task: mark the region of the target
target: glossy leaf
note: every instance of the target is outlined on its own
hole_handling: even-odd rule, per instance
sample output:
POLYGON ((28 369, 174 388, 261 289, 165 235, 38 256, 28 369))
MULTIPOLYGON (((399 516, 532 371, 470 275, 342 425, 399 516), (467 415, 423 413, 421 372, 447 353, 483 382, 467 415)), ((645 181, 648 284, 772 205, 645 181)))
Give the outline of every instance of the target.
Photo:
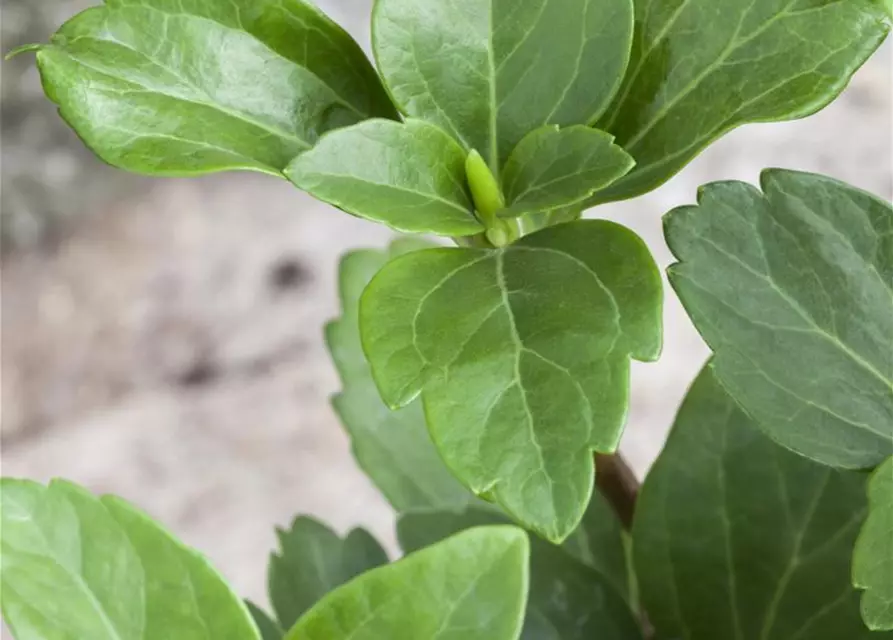
POLYGON ((581 221, 544 229, 500 250, 443 248, 419 251, 391 260, 372 281, 361 299, 360 324, 363 344, 382 398, 392 407, 405 405, 422 393, 430 433, 449 468, 474 492, 497 502, 524 525, 553 541, 561 541, 577 526, 590 499, 593 482, 592 450, 611 452, 617 447, 627 410, 630 358, 654 360, 661 346, 661 285, 659 275, 645 244, 629 230, 608 221, 581 221))
POLYGON ((260 633, 261 640, 281 640, 284 636, 284 632, 277 622, 268 614, 262 609, 250 601, 246 601, 246 605, 260 633))
POLYGON ((506 217, 555 210, 582 202, 596 191, 607 186, 630 171, 636 162, 623 149, 613 144, 613 136, 589 127, 577 126, 560 129, 555 126, 548 126, 536 130, 527 135, 512 152, 506 164, 503 175, 504 193, 508 207, 499 214, 506 217))
POLYGON ((744 123, 790 120, 812 114, 832 101, 846 86, 851 76, 881 43, 889 29, 889 15, 876 0, 636 0, 636 31, 630 64, 620 94, 597 126, 615 135, 618 143, 637 160, 637 169, 604 191, 596 194, 590 204, 633 197, 652 190, 673 176, 713 140, 744 123))
POLYGON ((373 68, 351 37, 311 4, 301 0, 107 0, 105 5, 87 10, 64 25, 47 46, 39 47, 37 58, 46 92, 87 145, 106 162, 134 172, 161 175, 193 175, 228 169, 248 169, 278 174, 294 156, 312 146, 322 132, 375 116, 395 117, 394 110, 373 68))
POLYGON ((767 438, 732 401, 707 366, 690 389, 664 449, 647 478, 639 498, 633 530, 635 562, 643 605, 660 637, 694 640, 867 640, 891 637, 871 635, 860 620, 858 594, 850 583, 850 557, 866 508, 864 474, 834 470, 787 451, 767 438))
POLYGON ((0 552, 0 600, 5 621, 17 640, 39 640, 69 638, 97 640, 143 640, 149 638, 181 640, 210 637, 221 640, 260 640, 260 636, 245 606, 204 558, 181 543, 139 511, 114 496, 95 497, 79 487, 63 481, 54 481, 47 487, 30 481, 5 479, 0 482, 0 521, 3 525, 0 552))
MULTIPOLYGON (((642 637, 635 618, 625 602, 625 595, 616 589, 616 576, 603 572, 601 567, 613 567, 618 564, 622 567, 624 584, 626 579, 625 556, 619 527, 615 537, 604 536, 589 539, 586 548, 586 561, 573 557, 567 543, 562 549, 535 537, 531 541, 531 587, 524 627, 521 638, 525 640, 615 640, 638 639, 642 637)), ((417 512, 402 515, 398 522, 398 536, 402 548, 409 553, 467 528, 505 522, 505 517, 493 510, 470 508, 463 511, 417 512)), ((617 521, 599 494, 595 492, 587 517, 617 521)))
POLYGON ((342 308, 342 317, 326 326, 326 341, 342 381, 343 389, 333 400, 334 407, 350 436, 354 455, 361 468, 398 512, 421 508, 459 508, 474 498, 452 475, 439 456, 429 436, 420 401, 414 401, 407 406, 393 411, 383 403, 374 382, 360 342, 359 319, 359 300, 362 292, 372 278, 390 258, 414 250, 433 247, 428 243, 410 238, 395 241, 387 251, 361 250, 348 253, 342 260, 339 271, 339 285, 342 308))
POLYGON ((406 557, 398 562, 368 572, 326 596, 291 629, 287 636, 287 640, 331 640, 336 637, 354 640, 379 640, 383 638, 408 638, 422 640, 515 640, 520 632, 528 586, 528 568, 529 544, 525 533, 516 527, 496 526, 469 530, 406 557))
POLYGON ((893 211, 890 204, 854 188, 822 176, 773 169, 762 174, 763 193, 745 183, 732 182, 709 185, 701 191, 698 207, 685 207, 670 213, 665 220, 666 240, 680 262, 669 269, 670 280, 699 331, 716 354, 715 371, 723 385, 772 438, 787 447, 826 464, 846 468, 872 468, 893 453, 893 211))
POLYGON ((286 630, 291 628, 302 614, 328 593, 357 575, 388 562, 386 553, 370 534, 362 529, 354 529, 343 539, 318 521, 308 517, 297 517, 288 531, 277 530, 280 547, 279 551, 271 555, 269 567, 269 595, 280 627, 286 630))
POLYGON ((853 580, 856 587, 865 590, 862 596, 861 605, 862 617, 870 629, 893 631, 893 457, 874 471, 868 490, 869 515, 857 541, 854 555, 853 580))
POLYGON ((397 104, 406 114, 436 123, 460 141, 467 150, 478 149, 498 178, 499 168, 524 135, 548 123, 562 126, 592 124, 603 112, 618 89, 629 58, 633 25, 632 0, 377 0, 373 16, 373 44, 378 65, 397 104))
POLYGON ((417 120, 400 123, 387 120, 372 120, 325 135, 314 149, 297 157, 284 173, 293 183, 316 197, 358 216, 386 224, 400 231, 462 236, 480 233, 484 226, 477 220, 465 181, 465 153, 457 143, 436 126, 417 120))

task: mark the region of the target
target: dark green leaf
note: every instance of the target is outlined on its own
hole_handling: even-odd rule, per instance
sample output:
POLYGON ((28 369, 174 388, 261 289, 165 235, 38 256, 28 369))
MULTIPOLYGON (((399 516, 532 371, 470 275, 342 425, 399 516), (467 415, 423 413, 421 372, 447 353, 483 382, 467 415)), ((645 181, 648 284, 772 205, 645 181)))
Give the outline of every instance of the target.
POLYGON ((248 169, 278 174, 294 156, 310 147, 322 132, 375 116, 394 117, 392 106, 372 67, 351 37, 309 3, 300 0, 107 0, 105 6, 89 9, 70 20, 36 56, 48 96, 58 104, 62 115, 92 150, 108 163, 134 172, 163 175, 192 175, 228 169, 248 169))
POLYGON ((284 636, 284 632, 276 621, 271 618, 266 612, 250 601, 246 601, 246 605, 260 632, 261 640, 281 640, 284 636))
POLYGON ((403 408, 392 411, 383 403, 374 382, 360 342, 358 310, 360 295, 372 278, 389 259, 406 252, 433 246, 419 240, 404 238, 393 243, 389 251, 363 250, 351 252, 342 259, 339 272, 340 294, 343 311, 342 318, 326 326, 326 341, 342 380, 343 391, 335 397, 333 403, 342 422, 350 435, 354 454, 360 466, 398 512, 419 508, 452 508, 466 505, 474 497, 452 475, 439 456, 429 436, 420 401, 415 401, 403 408))
MULTIPOLYGON (((587 555, 592 564, 577 561, 562 549, 535 537, 531 541, 531 586, 522 640, 615 640, 638 639, 642 637, 634 617, 620 592, 616 591, 613 578, 595 569, 594 564, 613 566, 617 562, 626 563, 619 529, 615 539, 602 538, 598 543, 606 543, 603 547, 587 546, 587 555), (616 558, 607 556, 619 553, 616 558)), ((398 520, 398 536, 403 549, 409 553, 467 528, 505 522, 504 516, 492 510, 470 508, 462 512, 420 512, 405 514, 398 520)), ((596 492, 593 502, 596 506, 591 515, 613 518, 613 514, 600 512, 604 502, 596 492)))
POLYGON ((349 638, 353 640, 375 640, 404 638, 416 640, 515 640, 520 632, 528 586, 528 567, 529 545, 526 534, 518 528, 505 526, 474 528, 410 555, 395 563, 368 572, 326 596, 291 629, 287 636, 288 640, 332 640, 336 638, 349 638))
POLYGON ((388 263, 369 285, 361 299, 360 324, 364 348, 383 399, 393 408, 406 404, 422 393, 430 433, 449 468, 477 494, 496 501, 521 523, 553 541, 562 540, 577 526, 589 501, 593 484, 592 449, 610 453, 616 449, 627 412, 630 358, 655 360, 661 345, 661 281, 645 243, 629 230, 607 221, 579 221, 545 229, 503 249, 431 249, 404 255, 388 263))
POLYGON ((592 124, 604 111, 619 86, 629 58, 633 24, 632 0, 378 0, 373 15, 373 43, 378 64, 396 102, 406 114, 432 121, 447 130, 469 150, 478 149, 498 178, 499 168, 513 148, 527 133, 548 123, 562 126, 592 124))
POLYGON ((591 204, 633 197, 655 188, 670 178, 716 138, 744 123, 788 120, 812 114, 832 101, 846 86, 851 76, 886 37, 889 17, 876 0, 636 0, 636 32, 631 60, 622 90, 598 126, 616 136, 618 143, 637 160, 637 169, 604 191, 596 194, 591 204))
POLYGON ((634 586, 630 584, 630 569, 628 565, 625 540, 626 534, 618 517, 600 492, 595 491, 579 526, 565 541, 562 546, 565 551, 583 563, 597 570, 627 602, 632 603, 636 600, 633 596, 634 586))
POLYGON ((667 241, 680 262, 669 269, 670 279, 699 331, 716 354, 715 371, 722 384, 772 438, 795 451, 829 465, 850 468, 874 467, 893 453, 893 211, 889 203, 826 177, 773 169, 762 174, 764 194, 747 184, 735 182, 710 184, 701 191, 698 207, 684 207, 668 214, 665 223, 667 241))
POLYGON ((865 589, 861 603, 862 616, 869 628, 877 630, 893 630, 893 458, 890 458, 874 472, 869 485, 869 515, 856 544, 853 569, 853 583, 860 589, 865 589))
POLYGON ((293 626, 304 612, 308 610, 327 593, 361 573, 389 562, 386 553, 368 532, 362 529, 353 529, 344 540, 322 524, 309 517, 297 517, 288 531, 278 530, 277 534, 281 548, 279 552, 271 554, 269 569, 269 595, 280 627, 287 630, 293 626))
POLYGON ((399 123, 387 120, 372 120, 325 135, 314 149, 297 157, 286 170, 287 177, 299 187, 319 198, 358 216, 386 224, 400 231, 462 236, 480 233, 484 228, 475 216, 465 181, 465 154, 461 147, 438 127, 418 120, 399 123))
POLYGON ((5 479, 0 482, 0 521, 2 525, 2 551, 0 555, 0 598, 4 618, 17 640, 77 639, 102 640, 191 640, 208 637, 217 640, 260 640, 260 636, 244 604, 203 557, 183 545, 146 516, 123 501, 108 495, 98 499, 74 484, 55 480, 47 487, 30 481, 5 479))
POLYGON ((505 166, 503 175, 504 193, 508 207, 499 214, 506 217, 553 210, 580 203, 596 191, 605 187, 627 173, 635 164, 634 160, 619 147, 613 144, 613 136, 585 126, 568 127, 560 130, 557 126, 546 126, 532 132, 524 138, 512 152, 505 166))
POLYGON ((647 478, 639 498, 633 532, 635 562, 643 605, 661 637, 694 640, 859 640, 890 638, 870 635, 860 619, 858 595, 850 583, 850 563, 854 543, 866 510, 864 474, 834 470, 787 451, 763 435, 725 392, 707 366, 689 392, 665 448, 647 478))

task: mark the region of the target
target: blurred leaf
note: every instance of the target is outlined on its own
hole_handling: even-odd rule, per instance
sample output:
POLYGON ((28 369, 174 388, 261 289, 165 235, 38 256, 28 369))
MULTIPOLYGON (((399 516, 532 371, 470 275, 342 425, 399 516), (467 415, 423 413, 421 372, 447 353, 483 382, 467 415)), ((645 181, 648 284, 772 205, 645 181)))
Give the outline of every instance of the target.
POLYGON ((2 527, 2 548, 0 552, 0 602, 5 620, 17 640, 81 639, 98 640, 142 640, 146 639, 193 640, 198 637, 219 640, 262 640, 246 607, 204 558, 185 546, 141 512, 117 497, 107 496, 97 498, 74 484, 56 480, 45 486, 26 480, 3 479, 0 483, 0 523, 2 527))
POLYGON ((260 632, 261 640, 281 640, 284 636, 284 632, 273 618, 263 610, 250 601, 246 601, 246 605, 254 620, 260 632))
POLYGON ((287 635, 287 640, 332 640, 336 638, 349 638, 353 640, 373 640, 405 638, 415 640, 515 640, 520 632, 528 586, 528 563, 529 546, 526 534, 516 527, 499 526, 474 528, 412 554, 397 562, 368 572, 331 593, 310 610, 287 635))
POLYGON ((354 529, 343 539, 319 522, 309 517, 303 516, 295 519, 290 530, 277 530, 280 546, 278 553, 271 554, 269 566, 269 595, 281 629, 290 629, 304 613, 325 595, 350 579, 368 570, 389 562, 386 553, 370 534, 362 529, 354 529))
POLYGON ((874 630, 893 630, 893 457, 876 469, 869 484, 869 515, 856 544, 854 555, 853 580, 856 587, 865 590, 862 596, 861 605, 862 616, 868 627, 874 630))
POLYGON ((430 439, 420 401, 415 401, 403 408, 392 411, 382 402, 361 346, 358 319, 360 295, 372 278, 389 259, 410 251, 435 246, 421 240, 407 237, 395 241, 387 251, 359 250, 344 255, 339 270, 339 285, 343 316, 326 327, 326 341, 342 381, 343 391, 334 398, 333 404, 350 436, 354 454, 360 466, 398 512, 419 508, 459 508, 475 498, 458 482, 444 464, 430 439))

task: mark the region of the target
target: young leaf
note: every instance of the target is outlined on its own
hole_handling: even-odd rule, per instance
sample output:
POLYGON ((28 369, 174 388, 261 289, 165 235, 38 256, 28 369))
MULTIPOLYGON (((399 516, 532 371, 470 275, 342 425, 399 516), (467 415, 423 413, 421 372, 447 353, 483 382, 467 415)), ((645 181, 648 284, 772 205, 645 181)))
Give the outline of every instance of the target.
POLYGON ((297 157, 285 171, 287 177, 300 188, 325 201, 358 216, 386 224, 400 231, 458 236, 473 235, 484 230, 475 216, 465 182, 465 153, 459 145, 438 127, 418 120, 401 123, 385 120, 372 120, 325 135, 314 149, 297 157))
POLYGON ((362 529, 354 529, 343 540, 322 524, 309 517, 297 517, 288 531, 277 530, 281 551, 271 554, 269 568, 269 595, 281 629, 290 629, 304 612, 308 610, 325 595, 350 579, 370 569, 386 564, 388 560, 386 553, 370 534, 362 529))
POLYGON ((591 496, 593 481, 592 450, 615 451, 627 411, 630 358, 654 360, 661 346, 661 281, 645 243, 630 231, 611 222, 589 220, 548 228, 499 250, 445 248, 413 252, 389 262, 372 281, 361 298, 360 323, 363 344, 381 395, 389 407, 403 406, 422 393, 429 430, 448 467, 475 493, 496 501, 524 525, 554 541, 562 541, 578 524, 591 496))
POLYGON ((63 481, 52 481, 48 487, 30 481, 6 479, 0 481, 0 521, 2 525, 2 550, 0 554, 0 598, 4 618, 17 640, 43 640, 49 638, 72 638, 96 640, 141 640, 151 638, 186 640, 209 637, 221 640, 260 640, 260 635, 243 602, 231 591, 221 576, 199 554, 184 546, 146 516, 123 501, 108 495, 98 499, 79 487, 63 481))
POLYGON ((627 173, 635 164, 633 158, 613 143, 613 136, 586 126, 576 126, 560 129, 555 126, 546 126, 529 133, 511 153, 504 169, 503 178, 505 196, 508 206, 499 214, 506 217, 553 210, 580 203, 596 191, 605 187, 627 173))
POLYGON ((632 0, 377 0, 373 16, 373 44, 378 65, 396 102, 406 114, 437 123, 469 149, 478 149, 496 175, 510 152, 527 133, 548 123, 562 126, 592 124, 603 112, 618 89, 629 58, 633 26, 632 0))
POLYGON ((779 640, 868 640, 873 637, 859 618, 858 594, 850 584, 849 566, 855 539, 865 515, 864 476, 855 472, 841 472, 815 463, 778 446, 761 433, 720 386, 708 365, 688 393, 666 445, 647 479, 639 498, 633 530, 633 550, 643 605, 660 638, 684 637, 689 640, 744 639, 779 640))
POLYGON ((520 632, 527 594, 529 545, 526 534, 516 527, 492 526, 472 529, 406 557, 398 562, 368 572, 331 593, 310 610, 288 633, 287 640, 331 640, 336 637, 354 640, 379 640, 383 638, 494 640, 515 640, 520 632))
POLYGON ((277 622, 270 617, 265 611, 250 601, 246 601, 246 605, 259 630, 260 634, 261 640, 281 640, 284 636, 284 632, 277 622))
POLYGON ((342 423, 350 434, 354 455, 359 465, 398 512, 419 508, 447 509, 465 506, 474 497, 453 476, 443 463, 429 436, 420 401, 414 401, 407 406, 393 411, 382 402, 361 346, 359 324, 359 298, 367 284, 389 259, 413 250, 434 246, 413 238, 403 238, 393 243, 388 251, 364 250, 351 252, 343 258, 339 270, 340 294, 343 312, 341 318, 326 327, 326 341, 342 381, 343 391, 334 398, 333 403, 342 423))
POLYGON ((889 17, 877 0, 756 0, 745 2, 738 0, 642 0, 635 3, 637 27, 630 64, 620 94, 597 126, 615 135, 619 144, 637 160, 636 170, 595 196, 589 205, 628 198, 650 191, 669 179, 715 139, 745 123, 789 120, 812 114, 831 102, 846 86, 851 76, 881 43, 889 29, 889 17))
POLYGON ((193 175, 229 169, 250 169, 278 175, 293 157, 313 145, 320 133, 374 116, 395 117, 394 110, 373 68, 350 36, 305 0, 106 0, 106 5, 86 10, 64 25, 48 45, 40 47, 36 56, 47 95, 59 105, 61 114, 93 151, 108 163, 133 172, 161 175, 193 175))
MULTIPOLYGON (((521 640, 638 640, 642 637, 635 618, 625 602, 625 593, 616 590, 615 577, 601 572, 598 567, 626 563, 620 529, 615 538, 604 537, 595 545, 587 547, 588 562, 581 562, 562 549, 535 537, 531 541, 531 589, 521 640)), ((398 522, 398 537, 403 550, 411 552, 468 528, 505 522, 504 516, 490 509, 469 508, 463 512, 444 511, 415 512, 402 515, 398 522)), ((606 516, 617 521, 597 492, 593 497, 593 516, 606 516), (603 506, 609 513, 601 512, 603 506)))
POLYGON ((827 177, 773 169, 762 174, 763 194, 745 183, 731 182, 708 185, 699 195, 699 206, 677 209, 665 218, 666 241, 680 262, 669 269, 670 280, 695 324, 716 355, 715 372, 728 391, 774 440, 808 457, 830 465, 845 468, 872 468, 893 453, 893 207, 880 199, 827 177))
POLYGON ((869 484, 869 515, 857 540, 854 554, 853 581, 856 587, 865 590, 862 596, 861 605, 862 616, 868 627, 874 630, 893 630, 893 457, 876 469, 869 484))

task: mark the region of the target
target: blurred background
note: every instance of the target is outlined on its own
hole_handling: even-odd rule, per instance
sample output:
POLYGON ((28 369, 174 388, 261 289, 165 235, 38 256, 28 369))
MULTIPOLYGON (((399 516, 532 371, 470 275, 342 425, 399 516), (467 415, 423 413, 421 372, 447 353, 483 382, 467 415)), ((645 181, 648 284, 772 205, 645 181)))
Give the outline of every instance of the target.
MULTIPOLYGON (((390 232, 317 203, 283 181, 258 175, 228 174, 192 180, 140 178, 105 166, 86 151, 43 96, 32 56, 22 55, 2 64, 2 445, 2 474, 43 480, 62 475, 99 492, 117 493, 144 508, 184 539, 207 554, 242 594, 264 602, 265 560, 274 543, 273 525, 286 525, 297 512, 317 515, 340 531, 361 522, 394 549, 391 510, 353 465, 348 442, 328 405, 339 385, 320 338, 324 322, 338 314, 335 281, 338 257, 349 248, 383 246, 390 232)), ((725 178, 755 182, 762 167, 776 166, 820 172, 842 179, 889 199, 893 196, 891 98, 891 43, 858 73, 843 97, 817 116, 799 122, 745 127, 722 139, 662 189, 634 201, 605 206, 588 215, 614 219, 635 229, 648 241, 662 267, 672 260, 661 238, 660 216, 674 206, 692 202, 699 184, 725 178)), ((665 351, 659 363, 634 366, 632 412, 622 449, 638 474, 644 474, 659 450, 681 398, 708 353, 668 289, 665 351)), ((60 23, 92 2, 88 0, 2 0, 2 50, 47 39, 60 23)), ((367 46, 370 0, 318 0, 318 4, 367 46)))

